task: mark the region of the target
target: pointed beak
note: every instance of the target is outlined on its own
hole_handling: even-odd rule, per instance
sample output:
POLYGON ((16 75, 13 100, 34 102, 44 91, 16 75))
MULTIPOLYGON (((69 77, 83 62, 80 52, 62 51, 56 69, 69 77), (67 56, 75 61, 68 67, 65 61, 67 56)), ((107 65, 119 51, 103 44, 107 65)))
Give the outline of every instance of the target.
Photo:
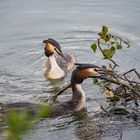
POLYGON ((98 72, 98 73, 102 75, 106 75, 104 74, 108 75, 109 73, 109 75, 113 73, 113 71, 111 70, 104 69, 100 69, 96 71, 98 72))
MULTIPOLYGON (((47 50, 50 52, 54 53, 55 50, 62 58, 64 58, 65 60, 68 61, 68 60, 62 52, 61 49, 58 43, 56 43, 56 42, 54 43, 54 42, 50 41, 50 39, 46 40, 43 41, 43 43, 45 43, 45 44, 48 43, 47 48, 48 48, 47 50)), ((54 40, 53 40, 54 41, 54 40)), ((46 54, 46 53, 45 53, 46 54)), ((47 55, 46 56, 47 56, 47 55)))
POLYGON ((110 70, 99 68, 93 68, 93 71, 91 75, 87 77, 92 78, 94 78, 94 76, 101 76, 106 75, 110 75, 114 72, 111 70, 110 70))
POLYGON ((67 61, 69 60, 64 56, 64 54, 56 49, 54 50, 63 58, 67 61))

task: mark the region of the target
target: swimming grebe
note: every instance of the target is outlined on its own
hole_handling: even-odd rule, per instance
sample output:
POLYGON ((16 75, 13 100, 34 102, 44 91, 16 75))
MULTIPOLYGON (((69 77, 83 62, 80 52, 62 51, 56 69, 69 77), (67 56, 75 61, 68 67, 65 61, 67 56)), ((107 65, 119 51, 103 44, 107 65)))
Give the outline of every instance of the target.
POLYGON ((92 78, 90 77, 102 74, 106 74, 107 72, 106 70, 99 67, 95 65, 89 64, 84 64, 76 63, 77 66, 75 70, 73 70, 71 77, 71 81, 72 95, 73 93, 71 100, 67 101, 55 106, 54 107, 52 114, 50 115, 51 117, 54 116, 59 116, 65 114, 72 113, 70 112, 75 112, 79 111, 84 108, 85 104, 85 94, 83 90, 81 85, 84 80, 84 79, 88 78, 92 78))
POLYGON ((57 79, 62 78, 69 72, 73 69, 74 65, 74 64, 76 61, 76 59, 74 55, 72 54, 65 54, 67 53, 63 54, 63 53, 60 46, 58 42, 53 39, 48 38, 50 39, 46 40, 44 40, 43 43, 45 43, 45 47, 44 48, 45 54, 48 58, 43 67, 44 75, 47 79, 57 79))
MULTIPOLYGON (((85 99, 85 94, 83 90, 81 85, 84 80, 84 79, 89 78, 93 76, 99 75, 101 74, 105 74, 106 72, 105 70, 95 65, 89 64, 75 64, 78 65, 75 70, 73 70, 71 77, 71 81, 72 95, 73 93, 71 100, 61 103, 55 106, 50 106, 51 110, 51 114, 50 112, 49 117, 56 117, 62 115, 68 114, 70 113, 79 111, 84 108, 86 100, 85 99)), ((20 103, 13 103, 5 105, 8 109, 13 108, 13 107, 18 109, 19 108, 25 108, 31 112, 36 112, 38 107, 42 105, 37 104, 22 102, 20 103)))

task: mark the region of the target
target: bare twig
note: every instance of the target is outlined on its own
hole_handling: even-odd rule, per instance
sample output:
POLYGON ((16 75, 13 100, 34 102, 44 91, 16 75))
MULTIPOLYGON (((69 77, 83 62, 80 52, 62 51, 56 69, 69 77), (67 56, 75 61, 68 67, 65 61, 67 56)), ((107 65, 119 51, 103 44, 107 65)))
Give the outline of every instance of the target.
POLYGON ((124 75, 126 75, 131 72, 135 70, 136 69, 132 69, 128 71, 123 74, 124 75))
POLYGON ((63 92, 69 88, 71 88, 71 83, 66 84, 65 87, 64 85, 62 89, 53 96, 51 100, 54 102, 56 100, 57 96, 58 96, 63 93, 63 92))
POLYGON ((140 80, 140 74, 135 70, 137 69, 132 69, 128 71, 123 74, 124 78, 131 84, 133 83, 138 84, 140 84, 140 82, 133 81, 128 79, 126 76, 128 74, 132 72, 134 72, 140 80))
POLYGON ((127 82, 131 85, 136 84, 140 84, 139 82, 134 81, 130 80, 124 75, 120 75, 116 74, 116 76, 122 80, 127 82))
POLYGON ((140 75, 136 70, 136 68, 134 71, 140 80, 140 75))
POLYGON ((112 116, 113 114, 104 109, 103 106, 100 106, 101 108, 108 116, 112 116))
POLYGON ((131 72, 135 72, 135 73, 140 80, 140 74, 136 71, 135 67, 134 69, 132 69, 124 73, 123 75, 126 75, 131 72))

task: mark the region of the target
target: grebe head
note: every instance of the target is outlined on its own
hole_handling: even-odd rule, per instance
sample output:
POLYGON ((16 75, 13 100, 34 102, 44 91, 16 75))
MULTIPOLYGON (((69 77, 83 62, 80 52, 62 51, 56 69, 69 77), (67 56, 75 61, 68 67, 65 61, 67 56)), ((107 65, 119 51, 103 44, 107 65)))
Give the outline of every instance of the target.
POLYGON ((100 74, 104 74, 106 73, 105 70, 97 66, 92 64, 87 64, 78 63, 74 64, 77 65, 76 69, 72 72, 71 81, 72 84, 80 84, 84 81, 83 80, 91 76, 95 76, 100 74))
POLYGON ((66 60, 68 59, 64 56, 64 55, 59 44, 56 40, 50 38, 48 39, 43 41, 44 44, 45 42, 44 52, 45 50, 45 55, 48 57, 52 55, 56 52, 57 53, 66 60))

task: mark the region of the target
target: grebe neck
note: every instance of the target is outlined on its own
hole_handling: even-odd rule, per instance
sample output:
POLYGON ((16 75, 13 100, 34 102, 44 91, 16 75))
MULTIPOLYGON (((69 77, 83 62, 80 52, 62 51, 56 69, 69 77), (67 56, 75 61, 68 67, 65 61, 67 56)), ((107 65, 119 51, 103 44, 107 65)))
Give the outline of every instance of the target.
POLYGON ((82 88, 81 84, 72 84, 72 89, 73 93, 72 100, 73 102, 77 102, 76 109, 76 111, 78 111, 82 109, 85 105, 86 100, 85 99, 85 94, 82 88))
POLYGON ((64 77, 65 73, 64 72, 59 66, 57 63, 54 55, 52 55, 47 59, 49 59, 51 66, 51 68, 48 74, 48 79, 50 77, 54 79, 56 79, 64 77))
POLYGON ((58 65, 57 63, 54 55, 51 55, 49 58, 51 65, 51 69, 61 69, 58 65))

